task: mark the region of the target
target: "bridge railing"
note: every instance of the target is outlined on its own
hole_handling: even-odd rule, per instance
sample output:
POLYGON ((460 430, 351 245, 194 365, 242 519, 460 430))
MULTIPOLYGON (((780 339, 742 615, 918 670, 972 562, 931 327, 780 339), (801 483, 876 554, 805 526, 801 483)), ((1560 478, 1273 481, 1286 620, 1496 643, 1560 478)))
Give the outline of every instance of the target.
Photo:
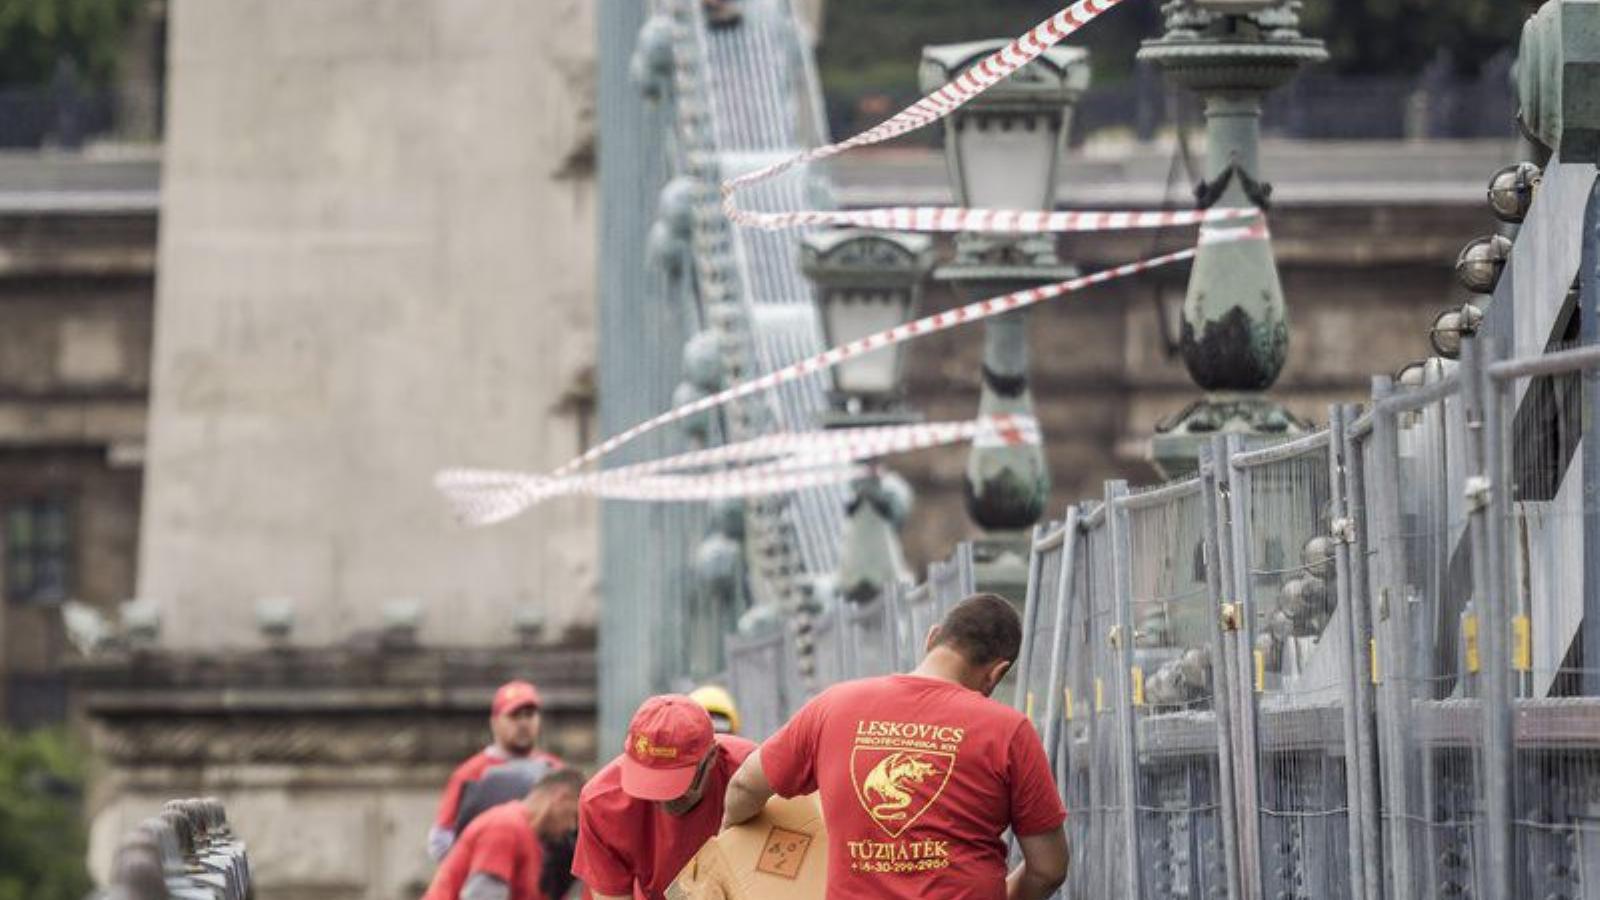
MULTIPOLYGON (((1070 507, 1064 519, 1035 529, 1015 696, 1043 739, 1067 806, 1074 861, 1066 895, 1156 898, 1338 898, 1511 897, 1512 885, 1533 885, 1537 896, 1600 897, 1600 869, 1591 864, 1600 833, 1600 667, 1583 662, 1600 656, 1599 604, 1600 502, 1600 448, 1580 441, 1600 392, 1600 346, 1501 362, 1470 341, 1460 364, 1433 362, 1421 382, 1399 389, 1379 378, 1368 407, 1334 406, 1326 430, 1267 442, 1217 438, 1193 478, 1138 491, 1113 481, 1101 500, 1070 507)), ((833 635, 838 679, 905 670, 916 663, 917 640, 970 582, 959 552, 920 585, 824 613, 818 634, 833 635)), ((804 699, 786 678, 780 641, 737 670, 741 703, 769 688, 786 705, 761 708, 762 728, 774 727, 804 699)))
POLYGON ((110 881, 104 894, 110 900, 244 900, 253 896, 249 861, 244 843, 231 830, 223 804, 213 798, 168 801, 159 814, 143 821, 124 836, 115 853, 110 881))

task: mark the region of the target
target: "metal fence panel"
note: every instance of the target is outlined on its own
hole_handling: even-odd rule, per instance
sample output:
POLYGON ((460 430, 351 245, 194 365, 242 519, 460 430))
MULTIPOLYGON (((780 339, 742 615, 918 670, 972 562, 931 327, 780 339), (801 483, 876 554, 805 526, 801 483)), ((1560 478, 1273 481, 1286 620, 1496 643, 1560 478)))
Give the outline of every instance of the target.
POLYGON ((754 740, 763 740, 775 732, 787 718, 786 679, 783 675, 786 665, 786 650, 793 644, 785 630, 777 630, 764 635, 746 636, 731 634, 725 638, 729 685, 740 710, 744 735, 754 740))
POLYGON ((975 563, 972 542, 963 542, 956 547, 948 560, 931 564, 929 569, 928 578, 934 595, 936 621, 940 619, 958 602, 976 591, 975 563))
POLYGON ((1093 656, 1089 611, 1092 576, 1089 558, 1090 519, 1080 507, 1077 525, 1063 536, 1073 544, 1072 565, 1068 570, 1067 621, 1064 631, 1064 679, 1063 702, 1056 760, 1057 784, 1069 813, 1067 832, 1074 862, 1069 871, 1066 893, 1070 897, 1098 896, 1091 891, 1102 883, 1104 829, 1100 826, 1103 812, 1097 805, 1095 758, 1098 717, 1095 702, 1093 656))
POLYGON ((1124 723, 1126 705, 1123 700, 1120 653, 1111 642, 1118 619, 1118 604, 1114 585, 1113 544, 1108 506, 1102 505, 1091 518, 1086 543, 1087 590, 1086 594, 1088 622, 1082 651, 1088 654, 1091 676, 1090 692, 1082 700, 1092 711, 1090 776, 1090 811, 1098 845, 1088 896, 1119 897, 1128 895, 1126 822, 1127 806, 1123 791, 1124 723))
POLYGON ((934 598, 930 585, 925 582, 915 586, 904 586, 890 594, 889 606, 892 659, 892 671, 911 671, 920 660, 926 636, 934 621, 934 598))
POLYGON ((1033 535, 1030 571, 1022 618, 1023 640, 1017 665, 1018 673, 1013 705, 1024 712, 1039 733, 1044 736, 1049 693, 1054 690, 1050 673, 1055 660, 1054 645, 1064 577, 1063 557, 1065 526, 1059 523, 1036 525, 1033 535))
POLYGON ((1344 722, 1344 681, 1350 677, 1350 635, 1339 606, 1331 523, 1328 435, 1324 432, 1284 446, 1231 457, 1236 571, 1249 656, 1241 667, 1248 699, 1240 711, 1251 723, 1242 746, 1241 796, 1253 801, 1254 809, 1240 809, 1240 816, 1254 815, 1257 831, 1245 878, 1261 897, 1351 897, 1351 880, 1344 722))
POLYGON ((1199 477, 1127 497, 1118 503, 1128 533, 1128 582, 1124 614, 1131 638, 1129 674, 1136 768, 1134 790, 1142 897, 1227 897, 1228 873, 1223 848, 1219 764, 1220 730, 1214 702, 1213 655, 1218 652, 1217 611, 1208 576, 1206 542, 1211 527, 1199 477))
POLYGON ((1387 836, 1389 896, 1407 898, 1467 894, 1484 897, 1483 873, 1490 867, 1482 837, 1485 776, 1482 766, 1482 704, 1477 698, 1478 646, 1482 609, 1473 587, 1474 554, 1466 536, 1464 433, 1460 398, 1447 396, 1431 403, 1409 404, 1400 396, 1379 405, 1374 414, 1373 445, 1366 462, 1377 568, 1369 610, 1377 653, 1378 707, 1383 795, 1379 810, 1387 836))
MULTIPOLYGON (((1506 895, 1600 897, 1600 663, 1590 658, 1600 627, 1591 617, 1598 589, 1592 581, 1600 503, 1587 479, 1593 472, 1593 417, 1600 360, 1589 346, 1588 356, 1567 354, 1556 371, 1490 379, 1484 400, 1485 535, 1499 552, 1484 569, 1495 597, 1485 605, 1483 635, 1484 763, 1488 777, 1506 776, 1484 800, 1491 857, 1507 869, 1489 889, 1506 895), (1497 812, 1506 812, 1503 833, 1497 812)), ((1584 273, 1592 272, 1600 262, 1592 239, 1586 241, 1584 273)), ((1585 277, 1586 316, 1594 315, 1594 288, 1585 277)), ((1597 210, 1590 208, 1590 226, 1596 231, 1597 210)))
POLYGON ((811 643, 815 666, 813 679, 816 692, 846 679, 844 664, 844 651, 841 604, 849 602, 840 600, 814 617, 811 626, 811 643))
POLYGON ((863 604, 847 603, 841 607, 843 632, 842 646, 843 650, 842 672, 845 680, 887 674, 893 670, 893 660, 890 645, 891 633, 888 619, 890 603, 886 597, 881 596, 863 604))

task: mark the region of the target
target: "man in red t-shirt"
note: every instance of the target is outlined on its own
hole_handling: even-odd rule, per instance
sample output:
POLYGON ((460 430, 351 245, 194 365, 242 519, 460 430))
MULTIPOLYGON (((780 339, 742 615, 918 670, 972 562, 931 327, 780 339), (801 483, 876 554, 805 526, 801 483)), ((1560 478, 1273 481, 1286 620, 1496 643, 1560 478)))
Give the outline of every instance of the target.
POLYGON ((723 817, 723 800, 730 778, 756 745, 739 737, 715 734, 709 714, 686 695, 665 695, 646 699, 630 722, 622 754, 601 770, 585 787, 581 795, 579 832, 572 870, 597 900, 663 900, 667 887, 707 840, 716 834, 723 817))
POLYGON ((462 793, 468 783, 479 779, 487 769, 513 759, 526 758, 542 759, 556 767, 564 765, 559 759, 536 749, 540 733, 541 698, 535 686, 525 681, 511 681, 497 689, 491 706, 490 723, 493 742, 483 750, 469 758, 452 773, 442 794, 435 819, 429 830, 427 841, 429 854, 436 861, 442 860, 456 839, 454 829, 462 793))
POLYGON ((543 890, 541 882, 544 856, 540 842, 562 840, 578 827, 578 798, 584 780, 574 770, 564 769, 548 774, 533 786, 525 798, 497 805, 474 818, 440 868, 423 900, 561 900, 543 890))
POLYGON ((813 699, 741 766, 728 790, 725 827, 754 818, 773 794, 791 797, 819 791, 829 843, 828 895, 829 899, 935 898, 944 900, 1043 900, 1064 881, 1069 854, 1062 826, 1066 816, 1040 739, 1024 714, 987 698, 1020 652, 1021 626, 1013 605, 994 594, 979 594, 960 601, 928 635, 925 658, 913 673, 858 680, 834 686, 813 699), (1023 863, 1007 877, 1004 835, 1008 827, 1018 838, 1023 863))

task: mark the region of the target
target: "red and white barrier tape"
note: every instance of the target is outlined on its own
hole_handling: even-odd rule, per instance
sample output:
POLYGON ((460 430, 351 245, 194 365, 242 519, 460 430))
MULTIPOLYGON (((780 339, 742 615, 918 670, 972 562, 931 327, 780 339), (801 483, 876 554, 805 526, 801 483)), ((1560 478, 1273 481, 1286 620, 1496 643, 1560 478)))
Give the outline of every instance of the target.
POLYGON ((809 226, 838 226, 901 231, 934 232, 970 231, 1015 234, 1116 231, 1180 227, 1234 221, 1260 215, 1255 208, 1214 208, 1203 210, 1153 211, 1040 211, 1005 209, 970 209, 958 207, 898 207, 834 211, 810 210, 772 213, 738 210, 726 199, 723 206, 730 219, 743 226, 767 231, 809 226))
MULTIPOLYGON (((1190 248, 1055 283, 1021 290, 931 315, 833 348, 703 398, 679 406, 609 438, 556 470, 555 476, 565 476, 663 426, 816 373, 850 359, 916 338, 1007 313, 1101 284, 1193 258, 1198 249, 1190 248)), ((1253 226, 1231 229, 1209 229, 1202 232, 1200 245, 1236 240, 1267 239, 1266 224, 1259 222, 1253 226)))
MULTIPOLYGON (((1264 218, 1237 228, 1203 228, 1196 247, 977 302, 870 335, 668 411, 605 440, 548 475, 447 469, 436 478, 436 485, 455 502, 464 519, 481 524, 504 520, 547 498, 575 492, 631 499, 712 499, 797 489, 804 486, 848 480, 861 470, 852 464, 822 467, 827 459, 859 461, 858 449, 866 444, 826 446, 821 434, 776 436, 586 476, 573 475, 577 470, 666 425, 824 370, 850 359, 919 337, 1007 313, 1113 280, 1193 258, 1199 246, 1226 241, 1268 239, 1264 218), (658 474, 680 468, 771 457, 780 460, 707 475, 675 476, 658 474), (777 449, 784 440, 809 441, 805 453, 777 449)), ((733 198, 740 189, 777 176, 797 166, 832 157, 850 149, 881 143, 940 120, 1123 0, 1079 0, 878 126, 847 140, 814 149, 722 183, 723 212, 737 225, 770 230, 808 225, 842 225, 893 230, 1016 233, 1123 230, 1212 224, 1260 216, 1254 209, 1159 212, 1072 212, 906 207, 850 211, 747 212, 738 208, 733 198)), ((1034 428, 960 438, 981 440, 1038 439, 1034 428)), ((883 436, 884 446, 901 446, 883 436)))
MULTIPOLYGON (((739 210, 732 198, 741 188, 770 179, 795 167, 831 157, 852 149, 881 143, 937 122, 1030 62, 1104 12, 1118 5, 1123 0, 1078 0, 968 69, 955 79, 876 126, 844 141, 808 150, 790 158, 724 182, 722 188, 724 212, 732 222, 755 227, 789 227, 757 225, 763 215, 739 210)), ((958 210, 964 215, 979 211, 958 210)))
MULTIPOLYGON (((798 433, 783 433, 600 472, 556 478, 530 473, 487 470, 452 469, 438 473, 434 485, 451 500, 459 519, 470 524, 488 524, 509 518, 539 503, 562 495, 585 494, 622 499, 643 499, 646 495, 687 499, 709 492, 705 497, 756 496, 738 491, 773 492, 774 483, 799 484, 785 477, 810 478, 825 470, 841 481, 861 472, 857 463, 896 454, 974 440, 986 446, 1039 443, 1038 423, 1031 417, 1003 414, 960 422, 925 423, 798 433), (733 462, 750 463, 735 469, 693 474, 673 474, 733 462)), ((833 483, 825 480, 805 484, 833 483)))

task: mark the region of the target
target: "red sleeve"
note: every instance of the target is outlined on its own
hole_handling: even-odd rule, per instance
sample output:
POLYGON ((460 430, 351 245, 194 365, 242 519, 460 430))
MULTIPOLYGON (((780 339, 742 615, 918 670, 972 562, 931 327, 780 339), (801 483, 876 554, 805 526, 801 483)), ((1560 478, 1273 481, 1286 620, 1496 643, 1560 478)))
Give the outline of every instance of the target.
POLYGON ((760 746, 761 765, 768 782, 779 796, 792 797, 809 794, 817 790, 817 775, 815 766, 822 718, 828 695, 824 693, 808 702, 775 734, 760 746))
POLYGON ((472 844, 467 869, 467 877, 477 874, 489 875, 509 884, 513 884, 517 868, 516 863, 518 836, 500 821, 486 824, 476 835, 476 839, 472 844))
POLYGON ((588 887, 602 894, 616 896, 633 896, 635 877, 624 856, 607 841, 596 823, 601 815, 587 802, 580 805, 579 830, 571 872, 588 887))
POLYGON ((1046 832, 1061 826, 1066 816, 1041 740, 1030 722, 1023 720, 1013 734, 1008 751, 1007 769, 1010 789, 1012 828, 1018 836, 1029 836, 1046 832))
POLYGON ((453 771, 441 796, 435 823, 439 828, 454 829, 461 795, 466 781, 470 780, 468 776, 474 757, 463 763, 453 771))

